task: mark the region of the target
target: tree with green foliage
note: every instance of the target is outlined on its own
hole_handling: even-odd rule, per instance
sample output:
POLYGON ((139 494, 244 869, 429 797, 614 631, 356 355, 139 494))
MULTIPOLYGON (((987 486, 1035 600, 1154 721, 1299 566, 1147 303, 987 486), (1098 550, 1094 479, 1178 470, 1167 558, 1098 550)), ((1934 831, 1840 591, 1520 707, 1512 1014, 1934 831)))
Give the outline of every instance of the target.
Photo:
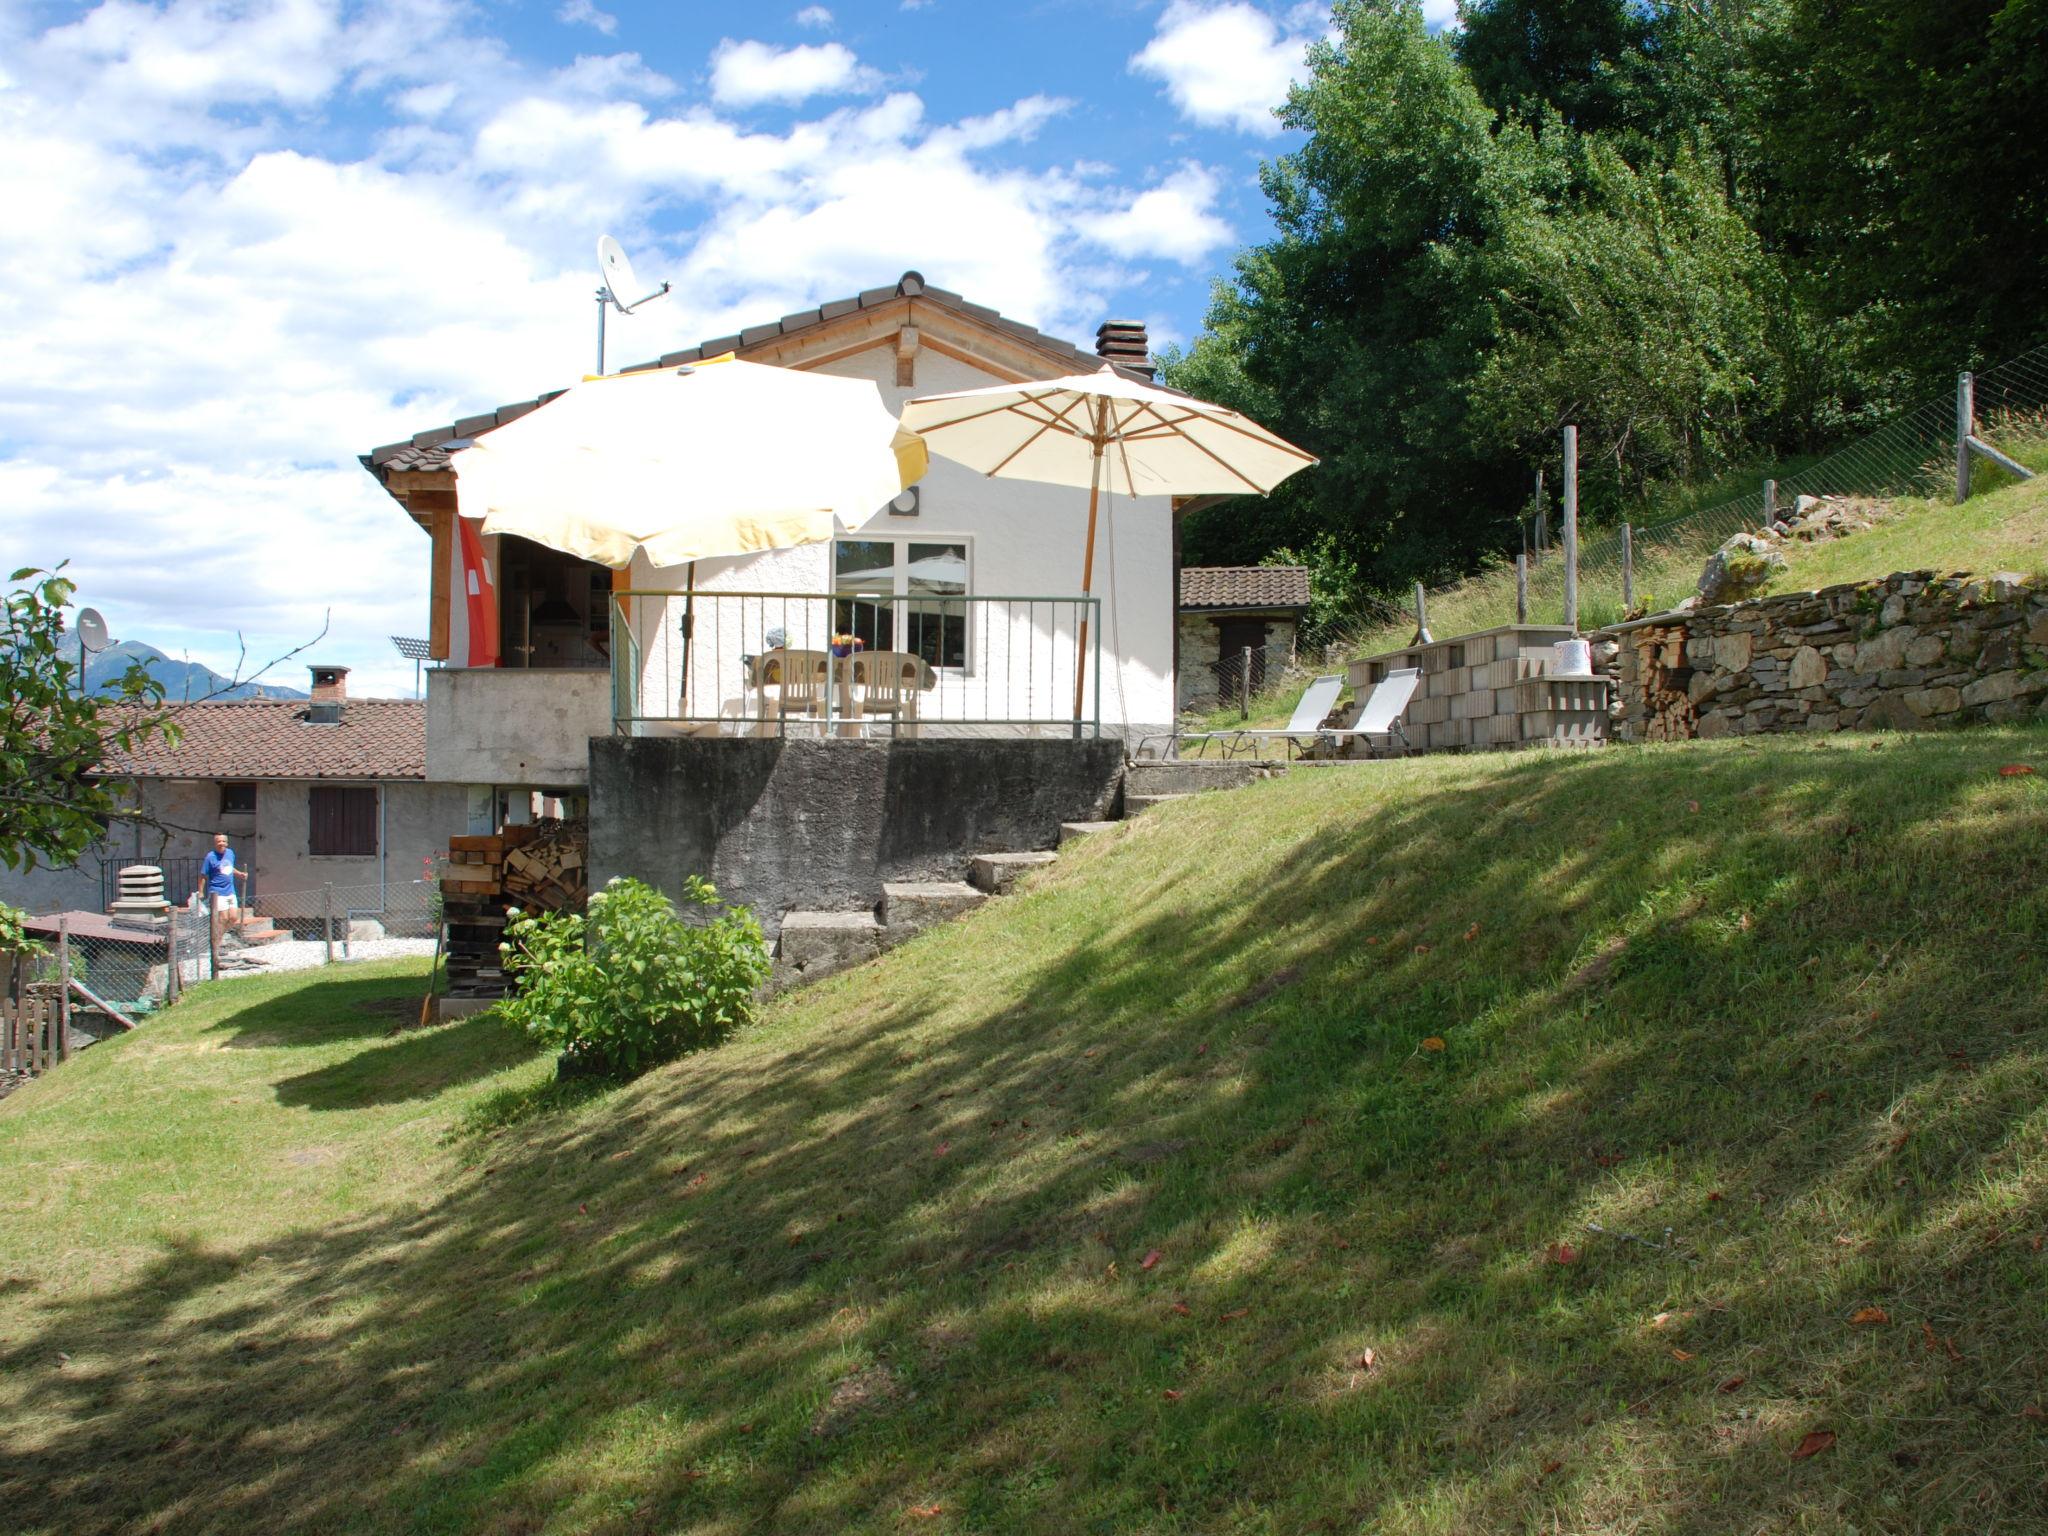
POLYGON ((1468 554, 1511 529, 1521 467, 1510 453, 1476 450, 1468 393, 1496 332, 1485 255, 1545 167, 1536 139, 1523 130, 1502 133, 1445 39, 1429 36, 1414 0, 1346 0, 1335 9, 1335 35, 1309 50, 1310 78, 1294 90, 1282 117, 1309 140, 1262 172, 1279 234, 1239 258, 1232 283, 1218 287, 1203 338, 1188 352, 1164 359, 1167 382, 1240 406, 1322 457, 1321 466, 1284 487, 1252 523, 1240 502, 1189 518, 1183 550, 1190 561, 1243 553, 1260 539, 1310 548, 1327 534, 1381 578, 1435 577, 1456 571, 1468 554))
POLYGON ((134 751, 152 738, 176 739, 177 725, 163 703, 161 686, 134 663, 106 694, 86 690, 78 645, 65 619, 76 589, 60 568, 52 572, 31 568, 13 572, 0 637, 0 782, 0 862, 12 869, 72 863, 114 823, 147 819, 121 794, 119 782, 95 776, 113 751, 134 751))

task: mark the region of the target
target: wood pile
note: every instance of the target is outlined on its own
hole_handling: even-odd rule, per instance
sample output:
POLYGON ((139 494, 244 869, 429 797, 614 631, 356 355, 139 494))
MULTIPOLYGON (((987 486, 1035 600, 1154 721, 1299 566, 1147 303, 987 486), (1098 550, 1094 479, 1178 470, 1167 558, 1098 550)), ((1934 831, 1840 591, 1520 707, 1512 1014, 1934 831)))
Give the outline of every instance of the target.
POLYGON ((587 897, 587 824, 578 820, 504 826, 495 834, 451 837, 441 886, 446 927, 445 948, 450 997, 503 997, 508 989, 498 949, 511 908, 526 912, 582 909, 587 897))
POLYGON ((1697 710, 1690 693, 1694 670, 1687 657, 1687 628, 1683 625, 1645 627, 1623 636, 1623 645, 1633 652, 1633 665, 1639 685, 1631 702, 1631 733, 1639 740, 1658 741, 1689 740, 1697 735, 1697 710))

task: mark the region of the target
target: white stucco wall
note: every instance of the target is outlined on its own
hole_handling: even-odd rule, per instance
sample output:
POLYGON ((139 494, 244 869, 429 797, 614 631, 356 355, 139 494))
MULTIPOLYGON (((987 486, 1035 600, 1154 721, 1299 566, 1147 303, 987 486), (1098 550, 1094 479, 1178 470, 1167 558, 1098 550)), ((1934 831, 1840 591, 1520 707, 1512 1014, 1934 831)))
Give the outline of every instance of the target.
MULTIPOLYGON (((977 597, 1072 597, 1080 594, 1088 499, 1085 490, 984 477, 935 453, 920 487, 920 516, 898 518, 881 509, 847 534, 914 538, 922 543, 966 542, 971 550, 970 594, 977 597)), ((1093 587, 1101 605, 1102 717, 1105 732, 1165 730, 1175 715, 1172 669, 1175 600, 1170 499, 1104 497, 1099 518, 1093 587)), ((943 672, 938 687, 920 701, 926 723, 996 715, 1058 721, 1072 712, 1075 606, 992 612, 972 604, 976 620, 968 670, 943 672)), ((691 665, 692 714, 708 714, 720 702, 740 699, 741 654, 760 651, 767 626, 784 624, 792 645, 829 632, 828 604, 763 605, 707 598, 699 603, 691 665)), ((823 544, 738 559, 698 562, 697 591, 829 591, 830 550, 823 544)), ((873 380, 893 413, 913 396, 982 387, 1002 380, 928 348, 917 357, 915 387, 896 386, 894 348, 883 345, 827 365, 821 371, 873 380)), ((680 631, 683 602, 640 603, 635 626, 642 651, 642 714, 673 714, 682 686, 680 631)), ((653 568, 636 563, 631 584, 638 590, 681 591, 686 568, 653 568)), ((1095 639, 1088 646, 1092 696, 1095 639)))

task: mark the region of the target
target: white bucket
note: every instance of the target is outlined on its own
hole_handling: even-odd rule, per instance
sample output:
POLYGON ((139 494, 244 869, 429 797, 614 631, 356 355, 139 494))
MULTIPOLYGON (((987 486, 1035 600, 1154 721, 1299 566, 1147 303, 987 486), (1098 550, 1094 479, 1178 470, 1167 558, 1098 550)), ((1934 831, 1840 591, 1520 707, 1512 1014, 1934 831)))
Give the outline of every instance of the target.
POLYGON ((1559 676, 1586 676, 1592 673, 1592 664, 1590 643, 1582 638, 1557 642, 1554 648, 1556 657, 1555 670, 1559 676))

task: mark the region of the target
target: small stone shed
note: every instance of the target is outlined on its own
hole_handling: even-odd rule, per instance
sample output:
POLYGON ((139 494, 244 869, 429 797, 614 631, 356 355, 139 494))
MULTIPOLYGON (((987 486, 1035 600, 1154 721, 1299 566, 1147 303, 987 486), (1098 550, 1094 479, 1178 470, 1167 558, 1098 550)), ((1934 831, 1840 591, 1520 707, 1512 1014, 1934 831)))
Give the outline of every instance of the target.
POLYGON ((1250 690, 1259 691, 1269 670, 1275 674, 1294 660, 1300 626, 1309 606, 1309 571, 1301 566, 1184 567, 1179 573, 1178 706, 1182 711, 1203 709, 1240 695, 1246 649, 1252 652, 1250 690))

